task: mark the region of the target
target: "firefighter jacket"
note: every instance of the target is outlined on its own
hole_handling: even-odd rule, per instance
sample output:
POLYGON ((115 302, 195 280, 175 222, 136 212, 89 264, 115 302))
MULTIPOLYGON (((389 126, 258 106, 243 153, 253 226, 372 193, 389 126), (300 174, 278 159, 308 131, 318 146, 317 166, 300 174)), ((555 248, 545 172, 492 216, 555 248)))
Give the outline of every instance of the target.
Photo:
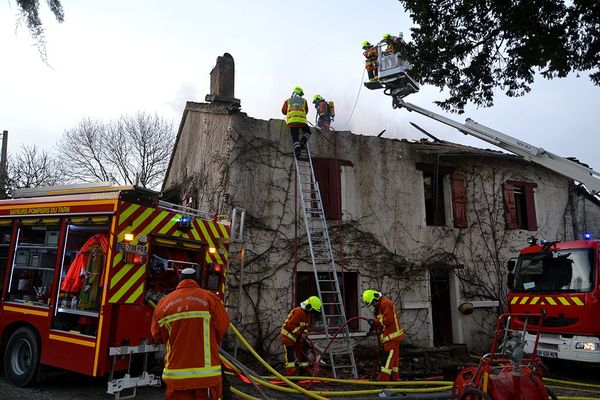
POLYGON ((316 104, 317 118, 320 119, 327 118, 325 119, 330 119, 330 115, 328 103, 323 99, 316 104))
POLYGON ((307 121, 308 105, 307 100, 299 96, 292 96, 291 98, 287 99, 284 103, 282 107, 282 112, 286 117, 286 122, 288 127, 301 127, 307 125, 307 121))
POLYGON ((287 316, 282 326, 280 333, 280 341, 286 346, 292 346, 300 338, 303 332, 307 329, 311 319, 309 311, 308 313, 300 307, 296 307, 287 316))
POLYGON ((99 266, 99 270, 92 272, 88 266, 97 260, 95 257, 90 257, 92 248, 96 248, 99 246, 104 254, 108 253, 109 243, 108 235, 102 233, 94 235, 88 239, 76 255, 68 270, 68 271, 61 285, 61 291, 71 293, 79 293, 83 287, 88 273, 93 273, 100 274, 100 279, 99 286, 103 287, 103 282, 102 265, 99 266))
POLYGON ((227 313, 219 298, 210 292, 200 288, 196 282, 190 279, 185 279, 179 283, 176 289, 162 299, 155 308, 152 320, 151 331, 155 340, 165 344, 164 366, 162 378, 170 389, 180 390, 212 387, 221 383, 221 363, 219 357, 220 340, 227 331, 230 321, 227 313))
POLYGON ((381 296, 375 308, 375 314, 376 318, 374 322, 375 327, 380 334, 379 337, 382 344, 391 341, 400 341, 404 339, 404 333, 399 321, 399 318, 393 302, 385 296, 381 296))

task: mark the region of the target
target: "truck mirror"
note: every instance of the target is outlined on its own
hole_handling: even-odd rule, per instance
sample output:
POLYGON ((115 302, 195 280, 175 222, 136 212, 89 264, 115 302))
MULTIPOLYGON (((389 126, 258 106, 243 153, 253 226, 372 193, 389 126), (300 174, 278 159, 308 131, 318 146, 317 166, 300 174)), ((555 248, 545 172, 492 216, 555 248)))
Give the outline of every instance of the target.
POLYGON ((514 287, 514 279, 515 277, 514 273, 510 272, 509 271, 507 278, 507 286, 509 290, 512 290, 514 287))
POLYGON ((508 272, 512 272, 514 269, 516 264, 515 260, 512 259, 507 262, 507 268, 508 272))

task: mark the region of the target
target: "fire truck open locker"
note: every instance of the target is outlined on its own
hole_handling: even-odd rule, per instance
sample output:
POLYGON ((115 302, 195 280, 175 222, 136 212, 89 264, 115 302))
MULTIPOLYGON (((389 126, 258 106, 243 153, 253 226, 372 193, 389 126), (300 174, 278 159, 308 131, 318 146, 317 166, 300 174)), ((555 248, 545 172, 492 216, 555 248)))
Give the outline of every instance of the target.
MULTIPOLYGON (((585 239, 565 242, 539 242, 533 238, 529 238, 530 246, 523 249, 517 259, 508 262, 510 292, 508 301, 511 313, 539 315, 543 308, 547 315, 543 323, 537 353, 543 357, 600 363, 600 274, 600 240, 592 240, 587 234, 585 239)), ((405 108, 423 115, 518 155, 527 160, 547 168, 584 185, 593 196, 600 192, 600 174, 590 168, 556 155, 468 119, 464 124, 404 101, 404 97, 419 91, 419 86, 407 73, 411 66, 394 53, 388 53, 382 43, 378 45, 378 80, 364 83, 370 89, 384 89, 384 93, 393 97, 393 108, 405 108)), ((535 336, 527 332, 525 351, 532 352, 535 336)), ((529 327, 539 322, 539 317, 528 318, 529 327)), ((520 318, 522 325, 526 319, 520 318)))
POLYGON ((25 190, 15 193, 15 199, 0 201, 0 333, 4 370, 8 380, 19 387, 35 383, 40 365, 47 365, 92 376, 110 375, 107 391, 119 397, 121 390, 139 386, 160 384, 160 378, 145 372, 148 355, 163 349, 153 342, 150 332, 152 309, 148 302, 155 302, 177 286, 179 270, 188 267, 195 268, 202 286, 223 298, 230 226, 206 213, 160 201, 158 193, 132 186, 118 187, 102 184, 25 190), (134 377, 129 369, 132 356, 142 360, 139 375, 134 377))

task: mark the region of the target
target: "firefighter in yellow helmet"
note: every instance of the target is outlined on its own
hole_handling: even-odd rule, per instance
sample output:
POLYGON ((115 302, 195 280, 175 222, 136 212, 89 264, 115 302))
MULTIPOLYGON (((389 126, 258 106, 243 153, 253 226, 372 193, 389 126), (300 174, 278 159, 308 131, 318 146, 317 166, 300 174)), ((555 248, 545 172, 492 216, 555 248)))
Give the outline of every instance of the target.
POLYGON ((380 292, 372 289, 368 289, 363 292, 362 298, 365 306, 373 306, 375 318, 373 322, 373 328, 378 332, 380 341, 384 348, 384 352, 379 377, 380 381, 398 381, 399 349, 400 341, 404 339, 404 335, 394 303, 380 292))
POLYGON ((311 134, 307 119, 308 107, 307 101, 302 97, 304 94, 302 87, 297 86, 292 89, 291 97, 284 101, 281 111, 286 117, 287 126, 289 127, 295 156, 299 157, 311 134), (299 139, 300 129, 303 133, 303 137, 299 139))
POLYGON ((309 364, 308 360, 303 352, 305 345, 303 337, 303 333, 312 322, 313 316, 321 312, 322 307, 322 303, 319 297, 311 295, 308 299, 302 302, 289 313, 282 326, 280 333, 280 340, 283 346, 284 354, 286 375, 291 376, 297 375, 298 367, 308 368, 309 364))
POLYGON ((316 110, 315 125, 320 128, 325 128, 329 131, 331 123, 333 120, 333 113, 329 103, 320 95, 318 94, 314 96, 312 101, 314 105, 316 110))
POLYGON ((383 35, 382 40, 381 42, 386 44, 386 48, 385 52, 386 54, 390 54, 398 52, 403 43, 402 33, 400 36, 394 36, 388 33, 387 33, 383 35))
POLYGON ((377 80, 377 60, 378 56, 377 51, 377 47, 372 45, 367 41, 363 41, 362 44, 363 54, 365 57, 365 68, 368 75, 369 81, 377 80))

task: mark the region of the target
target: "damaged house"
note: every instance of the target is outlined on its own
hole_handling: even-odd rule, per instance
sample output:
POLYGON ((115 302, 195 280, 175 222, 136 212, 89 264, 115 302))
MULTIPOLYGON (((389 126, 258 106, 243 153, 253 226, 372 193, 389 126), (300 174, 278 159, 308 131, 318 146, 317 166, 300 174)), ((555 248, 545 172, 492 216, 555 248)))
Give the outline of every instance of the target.
MULTIPOLYGON (((310 142, 316 177, 319 183, 335 257, 338 265, 348 320, 358 316, 372 318, 372 311, 361 306, 360 295, 367 288, 376 288, 396 302, 406 336, 405 343, 423 347, 465 344, 473 351, 487 351, 498 310, 507 304, 506 262, 527 244, 528 236, 567 241, 597 226, 598 206, 597 200, 576 188, 570 180, 554 172, 505 153, 431 140, 412 141, 366 136, 346 131, 331 133, 313 133, 310 142)), ((244 286, 239 289, 238 275, 230 274, 229 305, 237 304, 236 296, 241 295, 241 309, 230 309, 230 314, 241 316, 235 323, 259 352, 279 351, 278 334, 283 320, 292 307, 316 292, 302 212, 297 196, 290 132, 282 119, 258 120, 241 111, 240 101, 234 97, 234 61, 225 53, 211 73, 211 93, 204 103, 186 102, 163 188, 169 199, 196 208, 227 214, 234 206, 246 209, 244 286)), ((355 319, 349 324, 353 335, 360 336, 369 328, 366 322, 355 319)))

